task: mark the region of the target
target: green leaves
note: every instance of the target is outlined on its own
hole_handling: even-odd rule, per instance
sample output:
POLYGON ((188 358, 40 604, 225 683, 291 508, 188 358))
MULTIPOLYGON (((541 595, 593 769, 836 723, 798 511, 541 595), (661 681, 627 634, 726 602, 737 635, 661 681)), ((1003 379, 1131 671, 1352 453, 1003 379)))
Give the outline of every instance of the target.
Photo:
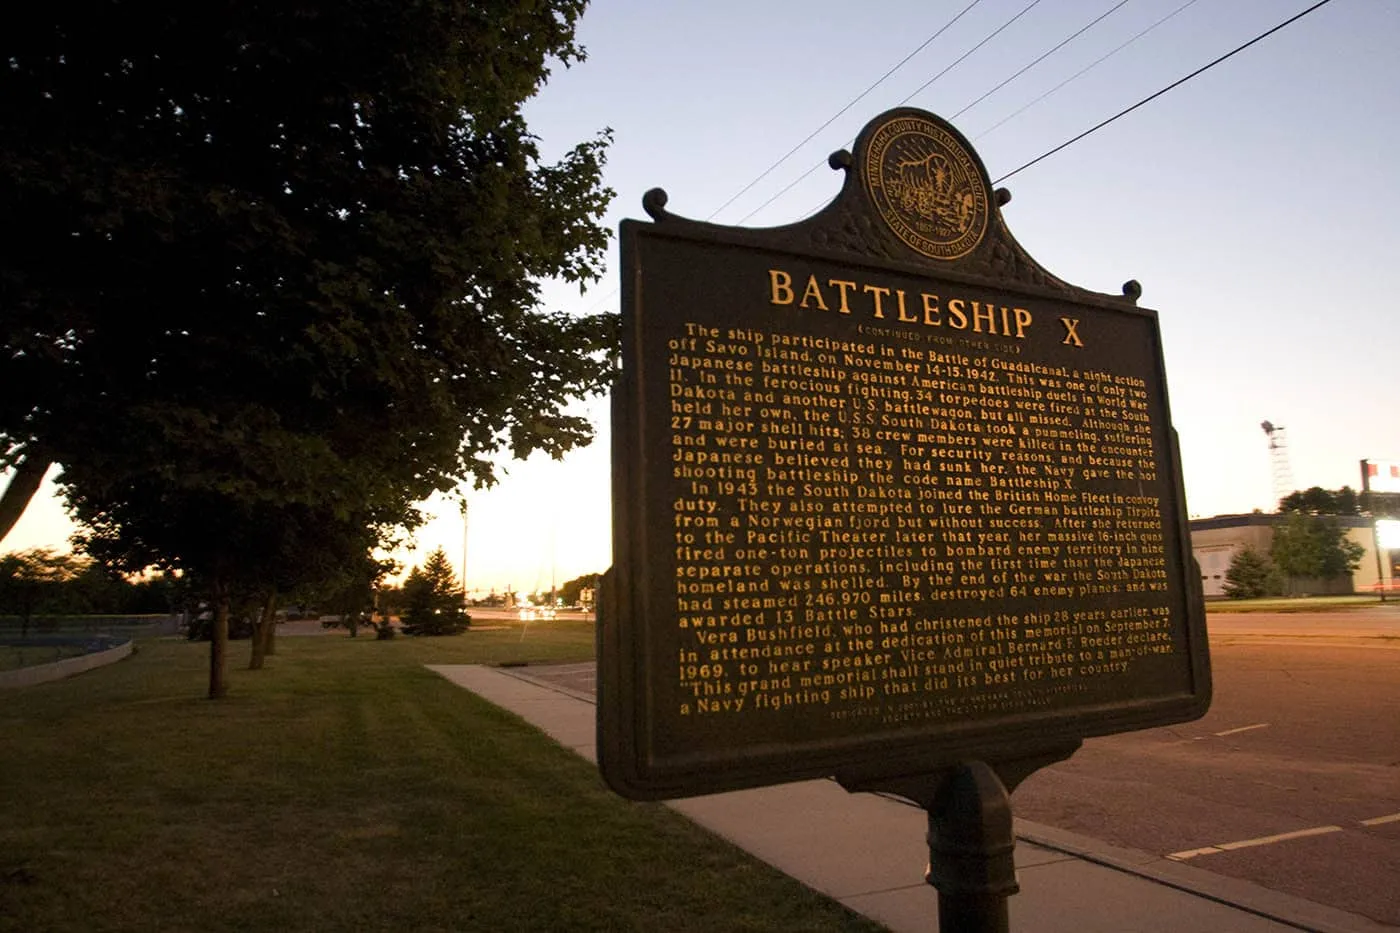
POLYGON ((1356 492, 1350 486, 1344 486, 1337 490, 1329 490, 1315 486, 1306 490, 1296 491, 1279 501, 1279 512, 1301 512, 1315 514, 1352 515, 1360 513, 1360 502, 1356 492))
POLYGON ((0 255, 0 360, 8 361, 0 398, 0 448, 13 458, 37 440, 64 466, 64 489, 93 546, 118 563, 230 568, 256 564, 241 548, 271 550, 281 524, 305 519, 388 528, 414 522, 413 502, 466 481, 490 483, 492 453, 563 452, 592 438, 589 424, 565 413, 573 399, 607 390, 615 369, 616 317, 572 317, 539 309, 539 279, 591 280, 600 273, 609 234, 598 222, 612 194, 601 182, 608 130, 545 165, 519 109, 543 81, 549 65, 582 58, 572 32, 585 5, 577 0, 406 3, 370 0, 353 6, 311 3, 200 7, 51 6, 0 36, 8 68, 0 74, 0 193, 22 241, 0 255))
POLYGON ((1235 554, 1225 574, 1224 594, 1231 599, 1250 599, 1276 595, 1283 593, 1283 583, 1277 570, 1268 557, 1246 546, 1235 554))
POLYGON ((1281 572, 1289 576, 1327 579, 1348 575, 1357 568, 1366 550, 1363 546, 1347 538, 1345 528, 1329 517, 1298 512, 1289 512, 1284 523, 1275 525, 1270 552, 1274 563, 1281 572))
POLYGON ((469 621, 464 611, 464 594, 458 582, 443 550, 439 547, 432 552, 421 567, 416 566, 412 569, 403 586, 404 613, 402 620, 402 631, 409 635, 444 635, 457 634, 465 629, 469 621))

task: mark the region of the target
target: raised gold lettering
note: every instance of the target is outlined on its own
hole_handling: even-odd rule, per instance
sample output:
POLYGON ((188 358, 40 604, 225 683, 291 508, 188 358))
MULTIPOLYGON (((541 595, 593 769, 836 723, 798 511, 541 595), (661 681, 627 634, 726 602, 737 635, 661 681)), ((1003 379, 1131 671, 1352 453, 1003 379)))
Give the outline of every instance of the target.
POLYGON ((829 279, 828 285, 838 288, 840 293, 840 305, 838 309, 839 313, 850 314, 850 308, 848 302, 849 291, 857 287, 857 282, 847 280, 829 279))
POLYGON ((778 269, 768 269, 770 284, 770 304, 777 305, 791 305, 795 299, 790 274, 778 269))
POLYGON ((866 284, 862 292, 873 295, 873 313, 876 318, 885 318, 882 302, 882 298, 891 294, 891 288, 866 284))
POLYGON ((805 289, 800 305, 801 308, 809 308, 809 299, 813 300, 816 307, 822 310, 828 310, 823 298, 815 276, 809 276, 808 283, 805 289))
POLYGON ((968 319, 965 310, 965 301, 960 298, 953 298, 948 301, 948 312, 951 318, 949 326, 958 330, 966 329, 968 325, 968 319))
POLYGON ((923 323, 928 326, 940 326, 941 322, 940 318, 941 312, 939 305, 939 296, 923 293, 921 296, 924 310, 923 323))
MULTIPOLYGON (((1084 371, 1021 359, 1013 348, 1035 328, 1031 308, 860 280, 807 275, 800 294, 790 271, 768 269, 769 305, 868 316, 853 339, 798 332, 790 320, 717 328, 689 322, 665 342, 667 466, 675 491, 659 552, 675 569, 677 696, 673 711, 688 721, 820 714, 833 722, 915 723, 1027 712, 1108 689, 1179 646, 1167 594, 1171 575, 1164 503, 1155 486, 1164 449, 1146 381, 1123 371, 1084 371)), ((1060 317, 1063 345, 1082 347, 1080 318, 1060 317)))

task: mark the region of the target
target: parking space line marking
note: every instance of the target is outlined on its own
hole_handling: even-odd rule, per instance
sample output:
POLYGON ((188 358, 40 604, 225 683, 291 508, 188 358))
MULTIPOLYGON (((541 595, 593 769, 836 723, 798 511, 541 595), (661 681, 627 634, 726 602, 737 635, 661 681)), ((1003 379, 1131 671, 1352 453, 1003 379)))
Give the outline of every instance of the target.
POLYGON ((1395 822, 1400 822, 1400 813, 1387 815, 1359 821, 1362 826, 1375 826, 1395 822))
POLYGON ((1215 853, 1223 851, 1213 845, 1201 848, 1168 854, 1164 858, 1171 860, 1178 861, 1182 861, 1202 855, 1215 853))
POLYGON ((1231 850, 1265 845, 1288 840, 1343 831, 1343 827, 1332 825, 1328 826, 1316 827, 1236 842, 1221 844, 1216 845, 1222 850, 1231 850))
POLYGON ((1268 727, 1270 723, 1259 723, 1250 725, 1213 733, 1214 736, 1221 737, 1263 728, 1268 727))
POLYGON ((1339 826, 1321 826, 1273 835, 1238 841, 1218 844, 1191 850, 1168 854, 1165 858, 1176 861, 1182 861, 1202 855, 1266 845, 1299 838, 1342 832, 1343 828, 1339 826))

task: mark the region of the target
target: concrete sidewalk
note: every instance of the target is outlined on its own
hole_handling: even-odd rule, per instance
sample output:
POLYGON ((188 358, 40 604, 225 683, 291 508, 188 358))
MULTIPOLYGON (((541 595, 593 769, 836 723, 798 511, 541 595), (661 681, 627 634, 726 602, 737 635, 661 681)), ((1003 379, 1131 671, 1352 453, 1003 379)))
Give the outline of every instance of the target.
MULTIPOLYGON (((1115 848, 1053 828, 1017 820, 1016 861, 1021 892, 1010 900, 1012 930, 1045 933, 1254 933, 1301 930, 1323 933, 1394 933, 1395 927, 1136 851, 1115 848)), ((937 929, 936 892, 921 879, 928 858, 924 812, 903 802, 871 794, 849 794, 832 781, 809 781, 670 802, 672 808, 807 885, 899 933, 928 933, 937 929)), ((590 761, 596 761, 596 725, 589 666, 580 665, 574 678, 541 677, 546 669, 443 665, 429 668, 496 705, 509 710, 590 761)))

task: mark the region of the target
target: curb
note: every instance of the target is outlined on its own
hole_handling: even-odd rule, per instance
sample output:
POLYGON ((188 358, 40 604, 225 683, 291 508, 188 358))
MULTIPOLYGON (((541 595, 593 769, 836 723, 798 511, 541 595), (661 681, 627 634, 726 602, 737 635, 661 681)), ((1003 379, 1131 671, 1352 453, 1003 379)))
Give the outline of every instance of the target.
POLYGON ((1369 918, 1281 892, 1273 891, 1251 882, 1227 877, 1172 861, 1146 851, 1116 846, 1068 831, 1016 818, 1014 827, 1017 839, 1130 874, 1247 912, 1309 933, 1396 933, 1400 928, 1380 923, 1369 918))
MULTIPOLYGON (((1142 850, 1120 847, 1073 832, 1017 818, 1013 825, 1017 839, 1061 854, 1129 874, 1308 933, 1400 933, 1400 927, 1383 924, 1363 916, 1191 866, 1142 850)), ((500 673, 535 686, 595 706, 597 697, 532 674, 529 667, 492 668, 500 673)), ((917 805, 896 796, 876 794, 912 808, 917 805)))
POLYGON ((62 679, 119 661, 133 652, 133 642, 128 639, 122 643, 101 651, 0 673, 0 689, 25 687, 62 679))

